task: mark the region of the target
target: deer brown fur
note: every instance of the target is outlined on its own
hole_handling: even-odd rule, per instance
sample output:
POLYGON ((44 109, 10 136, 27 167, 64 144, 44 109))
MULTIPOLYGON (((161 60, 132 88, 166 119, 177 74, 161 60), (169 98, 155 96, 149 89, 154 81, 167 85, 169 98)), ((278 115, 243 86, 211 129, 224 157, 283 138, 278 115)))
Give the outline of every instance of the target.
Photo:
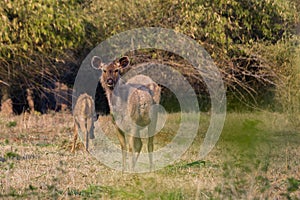
MULTIPOLYGON (((129 165, 130 163, 130 169, 133 170, 142 148, 142 141, 140 135, 140 129, 148 125, 148 148, 150 167, 150 171, 153 166, 153 142, 157 119, 157 112, 151 112, 151 107, 156 104, 159 104, 161 88, 149 77, 144 75, 137 75, 122 83, 119 80, 124 69, 128 67, 129 63, 129 57, 123 57, 108 64, 102 63, 100 58, 95 55, 92 59, 92 66, 97 69, 102 70, 102 74, 100 78, 101 84, 105 91, 108 101, 111 113, 117 110, 117 114, 119 114, 121 118, 121 123, 126 123, 131 120, 135 125, 132 125, 126 132, 128 147, 130 158, 129 165), (118 93, 124 92, 128 95, 118 97, 118 93), (117 86, 119 91, 113 91, 117 86), (121 103, 116 103, 121 100, 121 103)), ((117 126, 117 134, 122 150, 122 159, 123 171, 126 167, 127 147, 126 142, 125 133, 117 126)), ((115 120, 114 123, 116 125, 115 120)))
POLYGON ((89 145, 89 139, 93 139, 94 138, 93 127, 93 120, 95 108, 94 107, 94 101, 92 97, 85 93, 79 96, 77 100, 73 110, 74 126, 74 135, 72 148, 71 152, 75 152, 76 143, 78 135, 78 131, 80 130, 83 134, 85 138, 85 145, 86 151, 88 151, 89 145))

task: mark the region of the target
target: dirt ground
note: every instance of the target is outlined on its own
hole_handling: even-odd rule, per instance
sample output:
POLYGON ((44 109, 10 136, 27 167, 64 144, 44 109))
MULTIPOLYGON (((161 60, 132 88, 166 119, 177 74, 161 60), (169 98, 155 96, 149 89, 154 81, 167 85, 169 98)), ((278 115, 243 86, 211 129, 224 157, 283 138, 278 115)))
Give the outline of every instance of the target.
MULTIPOLYGON (((73 131, 73 121, 70 113, 53 113, 42 115, 37 113, 6 117, 0 117, 0 198, 9 199, 83 199, 87 198, 102 199, 300 199, 300 133, 295 129, 288 129, 284 116, 266 113, 254 114, 228 114, 221 137, 212 152, 203 160, 197 160, 198 151, 209 122, 209 116, 203 116, 198 134, 189 150, 178 160, 164 168, 153 172, 137 174, 125 173, 109 168, 85 151, 82 143, 78 142, 75 154, 70 153, 73 131)), ((169 121, 156 137, 154 146, 157 149, 170 142, 178 125, 178 115, 172 113, 167 120, 169 121)), ((99 124, 110 139, 118 146, 118 142, 110 122, 110 117, 100 117, 99 124)))

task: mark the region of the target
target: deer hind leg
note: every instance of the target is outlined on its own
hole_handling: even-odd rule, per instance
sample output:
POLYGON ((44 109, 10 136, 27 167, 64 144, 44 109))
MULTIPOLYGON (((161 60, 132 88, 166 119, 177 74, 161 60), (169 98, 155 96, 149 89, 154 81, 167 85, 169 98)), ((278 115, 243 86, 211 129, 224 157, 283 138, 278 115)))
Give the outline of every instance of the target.
POLYGON ((85 138, 85 145, 84 145, 86 150, 88 151, 88 134, 87 123, 87 119, 83 117, 78 117, 78 122, 77 120, 78 126, 78 132, 79 130, 82 135, 83 133, 82 137, 85 138))
POLYGON ((149 124, 148 131, 148 149, 149 161, 150 171, 154 170, 153 169, 153 151, 154 147, 153 143, 155 132, 156 127, 157 123, 157 116, 158 114, 156 109, 154 109, 151 114, 151 123, 149 124))
POLYGON ((88 152, 89 143, 89 134, 87 126, 87 122, 86 121, 85 126, 84 130, 85 128, 84 134, 85 132, 85 143, 86 141, 85 148, 88 153, 89 151, 88 152))
POLYGON ((90 125, 87 127, 90 127, 89 132, 89 137, 90 139, 94 139, 95 137, 94 132, 95 126, 94 128, 94 123, 93 119, 90 119, 90 123, 89 121, 90 125))
POLYGON ((86 122, 85 124, 86 144, 86 151, 89 152, 89 139, 91 138, 92 126, 93 125, 92 122, 92 118, 88 117, 90 118, 87 118, 85 122, 86 122))
POLYGON ((76 143, 78 135, 78 125, 74 119, 74 133, 72 134, 74 134, 73 138, 73 142, 71 152, 74 153, 75 151, 76 143))
POLYGON ((134 166, 135 168, 136 163, 141 151, 142 147, 142 142, 139 134, 139 130, 136 126, 133 130, 134 130, 134 136, 130 135, 129 138, 129 143, 130 161, 130 165, 131 163, 130 170, 133 171, 134 171, 134 166))
POLYGON ((135 166, 141 151, 142 147, 142 142, 140 137, 135 137, 134 140, 134 147, 135 151, 133 167, 134 168, 135 166))
POLYGON ((148 138, 148 148, 149 162, 149 166, 150 166, 149 168, 151 172, 153 169, 153 141, 154 137, 152 136, 148 138))
POLYGON ((131 135, 128 136, 129 153, 129 170, 132 171, 133 171, 134 165, 134 137, 131 135))

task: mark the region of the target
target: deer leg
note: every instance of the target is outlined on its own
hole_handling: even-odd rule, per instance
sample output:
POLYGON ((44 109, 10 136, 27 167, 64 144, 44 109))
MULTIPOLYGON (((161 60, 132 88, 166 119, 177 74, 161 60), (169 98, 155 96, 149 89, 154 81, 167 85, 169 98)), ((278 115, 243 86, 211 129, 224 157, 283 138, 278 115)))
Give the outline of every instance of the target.
POLYGON ((134 155, 133 166, 133 170, 135 166, 141 151, 142 147, 142 142, 139 134, 139 130, 137 129, 135 130, 136 132, 134 139, 134 155))
POLYGON ((124 132, 122 132, 119 128, 117 131, 117 135, 121 146, 122 154, 122 171, 124 171, 126 167, 126 161, 127 153, 126 142, 124 132))
POLYGON ((87 152, 89 152, 88 147, 89 149, 89 138, 87 130, 86 133, 86 148, 85 148, 87 152))
POLYGON ((134 140, 134 152, 135 150, 134 154, 133 165, 133 170, 135 166, 141 151, 142 147, 142 143, 141 138, 139 138, 135 137, 134 140))
POLYGON ((73 135, 74 133, 73 139, 73 143, 71 151, 73 154, 75 151, 76 143, 78 135, 78 125, 74 119, 74 131, 73 135))
POLYGON ((132 133, 134 133, 134 135, 129 135, 129 143, 130 161, 130 165, 131 163, 130 170, 133 171, 134 171, 134 168, 140 153, 142 146, 141 137, 140 139, 139 130, 137 127, 132 127, 132 133))
POLYGON ((135 161, 134 156, 134 151, 133 153, 134 149, 134 140, 135 138, 131 135, 130 134, 128 138, 129 150, 129 156, 130 170, 133 171, 134 167, 134 159, 135 161))
POLYGON ((89 126, 88 124, 89 130, 89 137, 90 139, 94 139, 95 138, 94 133, 94 123, 92 119, 90 119, 88 120, 89 126))
POLYGON ((155 132, 156 127, 157 123, 157 116, 158 114, 156 109, 154 109, 151 117, 151 122, 148 128, 148 151, 149 159, 150 171, 152 171, 153 167, 153 152, 154 146, 153 148, 153 143, 155 132))
POLYGON ((85 148, 88 153, 89 151, 88 152, 89 142, 89 134, 87 124, 87 120, 85 123, 85 129, 84 127, 85 131, 85 138, 86 142, 85 140, 86 144, 85 146, 87 147, 85 148))
POLYGON ((87 118, 86 121, 85 125, 86 137, 86 151, 89 152, 89 140, 91 137, 92 127, 93 123, 92 122, 92 118, 87 118))
POLYGON ((153 137, 149 137, 148 140, 148 153, 149 157, 150 171, 152 171, 153 167, 153 141, 154 137, 152 136, 153 137))

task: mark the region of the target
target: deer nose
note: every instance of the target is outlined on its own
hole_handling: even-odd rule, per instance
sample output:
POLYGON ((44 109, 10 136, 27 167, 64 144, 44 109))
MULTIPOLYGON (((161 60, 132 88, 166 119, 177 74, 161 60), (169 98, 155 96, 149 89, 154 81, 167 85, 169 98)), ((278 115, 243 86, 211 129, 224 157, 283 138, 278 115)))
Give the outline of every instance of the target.
POLYGON ((108 85, 113 85, 113 79, 108 79, 107 82, 108 85))

